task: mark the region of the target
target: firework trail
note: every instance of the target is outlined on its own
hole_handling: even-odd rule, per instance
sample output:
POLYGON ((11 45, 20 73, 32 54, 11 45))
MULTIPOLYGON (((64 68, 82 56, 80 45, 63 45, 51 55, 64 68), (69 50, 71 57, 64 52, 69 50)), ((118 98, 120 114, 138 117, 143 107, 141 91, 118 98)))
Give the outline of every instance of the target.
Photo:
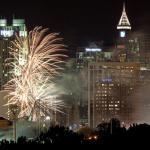
POLYGON ((61 38, 57 38, 58 33, 54 33, 46 34, 49 29, 42 29, 41 27, 37 27, 33 29, 35 30, 30 31, 27 37, 20 37, 16 36, 16 40, 12 42, 14 46, 10 48, 10 55, 11 57, 6 60, 7 65, 12 68, 11 75, 12 79, 3 87, 9 94, 7 95, 8 101, 8 105, 16 105, 20 109, 18 117, 22 117, 29 116, 35 121, 38 116, 49 114, 53 111, 57 111, 61 112, 61 109, 64 105, 62 101, 57 99, 57 96, 49 95, 54 86, 53 80, 59 73, 62 69, 61 64, 64 63, 63 59, 67 56, 63 54, 64 50, 64 45, 60 44, 61 38))

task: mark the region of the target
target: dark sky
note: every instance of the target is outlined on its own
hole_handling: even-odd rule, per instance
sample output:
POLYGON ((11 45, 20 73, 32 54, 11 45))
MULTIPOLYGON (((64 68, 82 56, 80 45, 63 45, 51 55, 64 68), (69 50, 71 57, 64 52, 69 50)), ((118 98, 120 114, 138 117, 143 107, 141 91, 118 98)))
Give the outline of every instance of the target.
MULTIPOLYGON (((61 0, 58 1, 54 0, 39 0, 35 1, 31 0, 9 1, 6 0, 6 2, 3 0, 3 2, 0 2, 0 15, 11 20, 13 14, 15 14, 16 18, 25 18, 28 28, 31 29, 35 26, 40 25, 45 27, 49 27, 51 31, 60 32, 62 37, 64 38, 64 42, 70 47, 68 48, 74 49, 78 46, 86 45, 89 41, 99 41, 103 40, 106 45, 111 45, 113 40, 115 37, 116 30, 116 26, 120 18, 122 10, 123 0, 101 0, 97 1, 93 0, 88 1, 77 2, 70 0, 70 2, 61 0)), ((146 26, 150 26, 150 6, 149 1, 141 0, 126 0, 126 10, 133 30, 137 30, 145 28, 146 26)))

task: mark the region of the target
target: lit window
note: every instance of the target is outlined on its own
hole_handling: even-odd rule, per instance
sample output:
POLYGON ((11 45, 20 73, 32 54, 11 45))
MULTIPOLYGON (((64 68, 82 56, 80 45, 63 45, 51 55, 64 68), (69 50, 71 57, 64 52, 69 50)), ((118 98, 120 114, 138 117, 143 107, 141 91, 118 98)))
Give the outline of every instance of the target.
POLYGON ((19 34, 19 36, 26 37, 27 35, 27 31, 20 31, 19 34))
POLYGON ((11 37, 12 36, 14 31, 12 30, 7 30, 9 31, 5 30, 1 30, 0 33, 1 36, 6 37, 11 37))

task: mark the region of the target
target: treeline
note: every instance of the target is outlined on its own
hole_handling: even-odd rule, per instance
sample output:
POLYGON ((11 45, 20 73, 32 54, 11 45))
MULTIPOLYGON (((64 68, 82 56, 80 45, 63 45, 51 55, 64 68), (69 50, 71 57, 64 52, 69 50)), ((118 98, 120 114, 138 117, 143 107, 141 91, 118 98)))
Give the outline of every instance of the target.
POLYGON ((83 127, 79 132, 74 132, 68 128, 61 126, 56 126, 50 127, 47 131, 42 133, 37 137, 33 139, 29 139, 25 137, 19 137, 16 142, 12 141, 2 140, 0 142, 0 148, 3 148, 15 146, 23 146, 44 145, 42 146, 49 145, 97 145, 101 146, 120 145, 149 145, 150 143, 150 125, 146 124, 133 124, 127 129, 123 126, 121 126, 120 121, 116 119, 112 119, 111 121, 107 123, 105 122, 98 125, 96 129, 89 132, 90 129, 86 129, 86 131, 83 127))

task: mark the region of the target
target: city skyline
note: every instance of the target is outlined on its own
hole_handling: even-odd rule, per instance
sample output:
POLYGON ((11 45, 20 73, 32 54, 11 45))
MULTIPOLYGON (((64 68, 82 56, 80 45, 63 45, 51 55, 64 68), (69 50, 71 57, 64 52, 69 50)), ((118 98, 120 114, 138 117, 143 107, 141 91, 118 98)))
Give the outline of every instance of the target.
POLYGON ((51 0, 39 1, 19 1, 15 0, 9 3, 2 0, 0 10, 0 131, 0 147, 4 145, 35 143, 40 145, 55 144, 59 143, 64 144, 108 144, 121 143, 128 144, 132 141, 144 140, 145 134, 149 136, 150 126, 150 61, 150 11, 148 2, 145 0, 141 1, 127 0, 107 0, 76 2, 63 2, 51 0), (136 134, 141 136, 136 138, 136 134))
POLYGON ((22 4, 17 1, 10 2, 9 6, 4 2, 0 3, 5 7, 0 7, 0 12, 1 18, 8 18, 10 21, 13 17, 16 18, 25 18, 28 29, 32 29, 34 26, 39 25, 50 28, 52 31, 60 33, 64 39, 66 45, 68 45, 68 49, 70 49, 74 52, 77 46, 87 45, 90 41, 99 41, 103 40, 105 45, 112 45, 116 36, 116 27, 122 11, 123 3, 124 1, 126 4, 126 11, 130 22, 132 27, 132 31, 137 31, 145 29, 149 31, 146 26, 150 26, 150 18, 149 20, 150 12, 148 6, 148 2, 145 1, 141 2, 125 0, 117 0, 115 1, 111 0, 107 1, 102 0, 99 5, 98 1, 93 1, 92 3, 86 2, 75 2, 77 3, 69 2, 58 2, 46 1, 42 5, 33 1, 29 3, 29 2, 22 4))

